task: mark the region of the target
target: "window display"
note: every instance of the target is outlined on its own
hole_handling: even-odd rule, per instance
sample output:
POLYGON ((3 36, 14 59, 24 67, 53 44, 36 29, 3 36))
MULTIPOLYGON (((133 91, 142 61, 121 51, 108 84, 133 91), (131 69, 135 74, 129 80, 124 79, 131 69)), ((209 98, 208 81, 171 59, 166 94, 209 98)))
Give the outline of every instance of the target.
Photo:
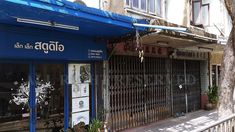
POLYGON ((89 108, 90 101, 89 98, 89 92, 91 80, 90 64, 69 64, 69 84, 71 85, 72 91, 71 89, 72 95, 72 121, 71 123, 72 127, 77 124, 81 122, 84 122, 87 126, 89 123, 89 108))
POLYGON ((37 64, 36 67, 36 82, 37 86, 36 90, 37 108, 37 118, 38 116, 37 125, 37 130, 44 130, 51 129, 53 130, 58 129, 58 130, 62 128, 63 126, 63 122, 64 114, 63 116, 64 110, 64 96, 63 92, 64 88, 64 83, 63 79, 64 73, 64 66, 61 64, 37 64))
POLYGON ((28 85, 29 67, 27 64, 7 64, 3 63, 5 64, 0 64, 0 117, 0 131, 27 131, 29 128, 29 109, 28 105, 29 91, 28 85))

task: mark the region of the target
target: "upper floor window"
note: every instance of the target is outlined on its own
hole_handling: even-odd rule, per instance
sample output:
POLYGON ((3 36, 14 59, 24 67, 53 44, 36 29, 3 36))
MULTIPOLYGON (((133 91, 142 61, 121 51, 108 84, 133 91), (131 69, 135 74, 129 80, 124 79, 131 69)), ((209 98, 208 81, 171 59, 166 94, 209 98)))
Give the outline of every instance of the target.
POLYGON ((130 0, 125 0, 125 2, 126 6, 130 6, 130 0))
POLYGON ((193 0, 192 3, 192 11, 191 22, 193 25, 200 26, 208 26, 210 22, 209 21, 209 4, 202 4, 202 0, 193 0))
POLYGON ((139 4, 140 6, 139 1, 140 0, 133 0, 132 2, 132 6, 135 8, 139 8, 139 4))
POLYGON ((156 2, 155 4, 156 0, 149 0, 149 12, 151 13, 155 13, 156 11, 156 7, 155 9, 156 2))
POLYGON ((127 7, 131 8, 132 9, 137 10, 142 12, 151 14, 158 15, 160 16, 161 14, 161 0, 125 0, 126 6, 127 7))
POLYGON ((147 0, 140 0, 140 4, 141 2, 140 6, 141 10, 146 11, 147 9, 147 0))

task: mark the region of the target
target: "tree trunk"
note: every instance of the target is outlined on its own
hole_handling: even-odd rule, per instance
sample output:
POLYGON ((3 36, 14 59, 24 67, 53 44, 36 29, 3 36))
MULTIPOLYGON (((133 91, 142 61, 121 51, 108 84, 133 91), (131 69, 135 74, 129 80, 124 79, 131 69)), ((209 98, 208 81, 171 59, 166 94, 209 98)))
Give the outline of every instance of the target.
POLYGON ((233 93, 235 85, 235 43, 234 42, 235 34, 234 30, 235 32, 234 25, 233 27, 228 40, 225 48, 224 53, 222 64, 221 82, 220 83, 218 109, 219 117, 224 117, 228 115, 231 115, 234 111, 233 97, 233 93))

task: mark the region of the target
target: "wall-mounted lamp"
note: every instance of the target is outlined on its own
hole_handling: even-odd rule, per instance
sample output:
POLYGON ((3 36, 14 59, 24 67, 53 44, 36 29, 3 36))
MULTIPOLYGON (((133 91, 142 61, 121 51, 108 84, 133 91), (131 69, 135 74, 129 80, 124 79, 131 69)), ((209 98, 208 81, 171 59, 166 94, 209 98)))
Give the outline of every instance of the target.
POLYGON ((17 22, 31 24, 39 25, 44 26, 46 26, 60 28, 72 30, 79 30, 79 27, 75 26, 68 25, 62 24, 57 23, 53 21, 43 21, 30 19, 18 18, 17 17, 17 22))

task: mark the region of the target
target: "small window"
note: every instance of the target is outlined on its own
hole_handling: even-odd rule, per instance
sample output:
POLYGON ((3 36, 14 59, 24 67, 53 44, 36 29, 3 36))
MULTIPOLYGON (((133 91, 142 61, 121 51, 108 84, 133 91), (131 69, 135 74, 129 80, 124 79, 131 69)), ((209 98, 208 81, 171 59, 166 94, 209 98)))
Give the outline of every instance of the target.
POLYGON ((209 4, 204 4, 206 5, 202 5, 202 11, 201 16, 202 24, 206 26, 209 25, 209 4))
POLYGON ((157 7, 156 5, 157 11, 157 15, 161 16, 161 0, 157 0, 157 7))
POLYGON ((220 84, 220 80, 221 82, 220 78, 221 80, 221 66, 219 66, 217 67, 218 79, 218 87, 220 84))
POLYGON ((212 76, 212 86, 216 86, 217 85, 216 81, 217 83, 216 77, 217 79, 216 75, 217 77, 216 72, 216 65, 213 65, 212 68, 212 74, 211 72, 212 76))
POLYGON ((130 6, 130 0, 125 0, 125 2, 126 6, 130 6))
POLYGON ((134 8, 139 8, 139 0, 133 0, 132 3, 134 8))
POLYGON ((126 6, 134 10, 135 10, 147 13, 156 15, 161 16, 161 6, 162 0, 125 0, 125 2, 126 6))
POLYGON ((156 11, 155 8, 155 0, 149 0, 149 11, 150 13, 154 13, 154 15, 156 11))
POLYGON ((193 18, 194 24, 201 24, 200 20, 200 16, 201 12, 200 14, 201 6, 201 2, 197 1, 196 1, 194 2, 193 3, 193 10, 194 14, 193 12, 193 18))
POLYGON ((210 20, 209 13, 209 4, 202 4, 202 1, 200 0, 193 0, 192 3, 192 12, 191 21, 193 25, 197 26, 202 27, 210 25, 210 23, 209 18, 210 20))
POLYGON ((147 11, 147 0, 140 0, 141 2, 141 8, 140 6, 141 10, 147 11))
POLYGON ((221 66, 217 65, 212 65, 211 73, 212 75, 212 86, 219 86, 220 84, 221 69, 221 66))

